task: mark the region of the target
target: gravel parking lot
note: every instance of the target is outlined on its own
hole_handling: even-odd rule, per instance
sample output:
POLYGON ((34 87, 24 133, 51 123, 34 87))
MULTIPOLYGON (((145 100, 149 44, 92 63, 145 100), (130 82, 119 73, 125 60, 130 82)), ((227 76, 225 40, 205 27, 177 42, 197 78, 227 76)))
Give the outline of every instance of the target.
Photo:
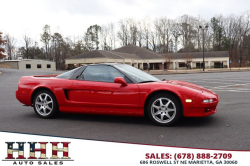
POLYGON ((201 118, 183 118, 178 125, 170 127, 165 127, 155 126, 144 118, 90 115, 61 114, 57 119, 41 119, 36 116, 32 108, 23 106, 15 99, 15 93, 19 79, 24 75, 54 74, 59 72, 46 72, 24 71, 9 69, 0 69, 2 73, 0 76, 0 131, 6 131, 37 134, 69 137, 99 140, 160 145, 216 149, 239 150, 250 150, 250 72, 236 72, 214 73, 185 74, 169 75, 156 75, 159 79, 181 80, 186 81, 200 85, 212 90, 219 94, 220 100, 217 113, 212 116, 201 118))

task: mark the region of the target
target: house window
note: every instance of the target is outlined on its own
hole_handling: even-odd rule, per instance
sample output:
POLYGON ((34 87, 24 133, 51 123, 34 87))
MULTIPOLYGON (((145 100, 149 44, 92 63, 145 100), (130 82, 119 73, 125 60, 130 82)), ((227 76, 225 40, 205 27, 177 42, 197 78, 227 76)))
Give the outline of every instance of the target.
POLYGON ((31 68, 31 64, 26 64, 26 69, 30 69, 31 68))
POLYGON ((154 66, 154 70, 159 70, 159 63, 155 63, 153 64, 154 66))
POLYGON ((41 68, 42 67, 41 64, 37 64, 37 68, 41 68))
POLYGON ((49 64, 47 64, 47 68, 51 68, 51 65, 49 64))
POLYGON ((214 68, 222 68, 223 67, 223 63, 219 62, 214 62, 214 68))
POLYGON ((203 68, 203 63, 196 63, 196 68, 203 68))
POLYGON ((179 63, 179 67, 186 67, 186 64, 184 63, 179 63))

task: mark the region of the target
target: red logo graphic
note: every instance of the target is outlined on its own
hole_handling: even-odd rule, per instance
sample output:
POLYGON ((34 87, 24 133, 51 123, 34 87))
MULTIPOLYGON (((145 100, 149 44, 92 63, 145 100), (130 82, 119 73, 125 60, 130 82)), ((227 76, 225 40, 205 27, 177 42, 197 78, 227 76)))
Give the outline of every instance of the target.
MULTIPOLYGON (((7 155, 6 159, 26 159, 26 157, 24 157, 24 146, 26 143, 27 146, 29 143, 30 150, 29 148, 30 154, 31 155, 27 158, 30 159, 36 159, 38 158, 36 157, 35 156, 35 152, 40 152, 40 156, 38 159, 44 159, 48 159, 48 157, 46 157, 46 144, 47 146, 48 142, 38 142, 40 145, 40 149, 36 148, 35 147, 35 146, 37 142, 28 142, 28 144, 25 142, 16 142, 18 144, 18 148, 14 149, 13 146, 13 145, 15 142, 6 142, 8 146, 7 148, 8 156, 7 155), (18 152, 18 157, 16 158, 13 157, 13 152, 18 152)), ((58 152, 63 152, 63 156, 61 159, 71 159, 70 158, 68 155, 68 151, 70 142, 49 142, 52 144, 52 157, 49 158, 52 159, 60 159, 59 157, 58 156, 58 152), (60 143, 64 144, 63 145, 63 148, 60 148, 59 150, 58 145, 60 143)))

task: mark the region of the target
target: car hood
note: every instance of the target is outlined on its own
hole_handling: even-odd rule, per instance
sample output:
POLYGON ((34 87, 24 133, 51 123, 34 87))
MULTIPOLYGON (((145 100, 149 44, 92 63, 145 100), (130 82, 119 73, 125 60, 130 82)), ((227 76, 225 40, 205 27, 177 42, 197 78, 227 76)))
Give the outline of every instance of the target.
POLYGON ((161 81, 161 83, 176 85, 184 88, 192 89, 198 91, 202 92, 201 93, 205 92, 215 94, 215 93, 203 87, 190 83, 183 81, 172 80, 169 80, 165 81, 161 81))

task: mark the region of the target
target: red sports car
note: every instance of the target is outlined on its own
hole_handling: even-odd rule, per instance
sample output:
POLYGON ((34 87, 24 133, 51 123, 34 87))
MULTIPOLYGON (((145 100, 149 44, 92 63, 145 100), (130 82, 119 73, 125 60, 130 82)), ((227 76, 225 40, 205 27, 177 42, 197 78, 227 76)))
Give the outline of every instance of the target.
POLYGON ((96 64, 79 67, 60 75, 26 76, 21 77, 16 94, 16 98, 22 103, 29 106, 33 106, 36 114, 42 118, 51 118, 56 116, 59 112, 98 114, 118 115, 137 116, 147 116, 150 120, 159 125, 171 125, 178 121, 181 116, 190 117, 201 117, 211 115, 216 112, 216 107, 219 101, 218 95, 211 91, 202 87, 189 83, 181 81, 162 81, 140 70, 128 65, 115 63, 113 64, 96 64))

